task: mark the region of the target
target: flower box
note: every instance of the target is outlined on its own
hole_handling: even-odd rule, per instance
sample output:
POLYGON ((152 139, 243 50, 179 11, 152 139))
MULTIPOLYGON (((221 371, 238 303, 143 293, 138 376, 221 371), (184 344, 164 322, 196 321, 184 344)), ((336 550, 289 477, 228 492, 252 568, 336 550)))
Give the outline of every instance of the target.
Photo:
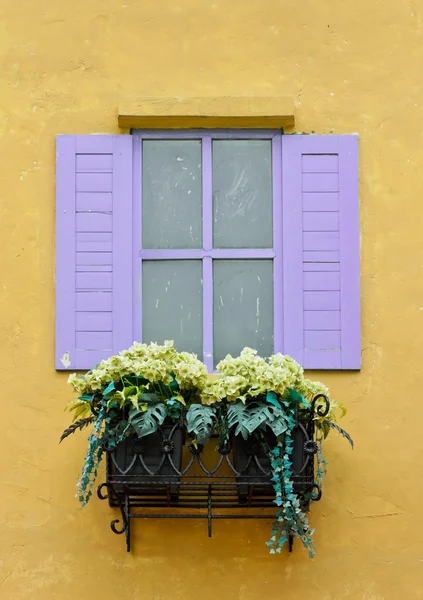
POLYGON ((334 422, 336 409, 346 412, 341 405, 328 397, 328 389, 320 383, 307 380, 301 367, 292 358, 278 354, 266 359, 260 358, 253 349, 244 349, 238 357, 227 356, 217 367, 221 376, 210 382, 205 365, 193 355, 175 350, 170 341, 163 346, 138 344, 101 363, 84 376, 71 375, 70 382, 80 396, 69 405, 77 420, 64 432, 61 439, 88 425, 92 425, 87 454, 78 486, 77 496, 83 507, 90 498, 102 456, 106 454, 106 480, 98 488, 97 495, 119 509, 122 517, 111 522, 114 533, 125 534, 127 547, 130 551, 131 523, 134 519, 153 518, 203 518, 208 520, 208 532, 211 536, 213 518, 272 518, 267 509, 272 509, 274 521, 269 545, 270 553, 280 552, 285 543, 292 549, 293 538, 299 538, 312 557, 315 551, 307 515, 311 502, 319 500, 326 467, 322 454, 322 442, 332 428, 352 442, 351 437, 334 422))

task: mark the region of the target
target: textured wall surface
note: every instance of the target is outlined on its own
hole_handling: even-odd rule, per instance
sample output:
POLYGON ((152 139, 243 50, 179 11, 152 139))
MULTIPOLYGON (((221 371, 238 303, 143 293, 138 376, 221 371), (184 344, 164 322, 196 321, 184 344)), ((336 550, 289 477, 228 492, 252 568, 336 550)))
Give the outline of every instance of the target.
POLYGON ((284 0, 178 0, 174 2, 99 0, 64 2, 2 0, 0 7, 0 229, 2 248, 0 253, 1 465, 0 597, 5 600, 88 599, 93 597, 174 600, 185 598, 221 599, 393 600, 423 598, 423 539, 421 462, 423 454, 421 390, 423 303, 423 266, 422 219, 423 158, 422 7, 416 0, 288 2, 284 0), (215 522, 213 539, 206 538, 206 524, 199 521, 135 522, 134 553, 126 555, 123 540, 109 531, 110 508, 96 499, 82 512, 73 496, 86 445, 85 433, 58 447, 58 438, 69 419, 61 408, 70 397, 65 375, 54 372, 54 162, 56 133, 118 132, 117 105, 121 96, 203 96, 292 96, 296 107, 297 131, 324 133, 359 133, 362 252, 362 303, 363 367, 361 373, 318 373, 350 410, 343 423, 357 442, 352 453, 342 438, 331 437, 325 447, 330 469, 322 501, 314 506, 311 516, 319 555, 311 562, 298 544, 293 555, 269 556, 265 545, 270 527, 266 522, 215 522))

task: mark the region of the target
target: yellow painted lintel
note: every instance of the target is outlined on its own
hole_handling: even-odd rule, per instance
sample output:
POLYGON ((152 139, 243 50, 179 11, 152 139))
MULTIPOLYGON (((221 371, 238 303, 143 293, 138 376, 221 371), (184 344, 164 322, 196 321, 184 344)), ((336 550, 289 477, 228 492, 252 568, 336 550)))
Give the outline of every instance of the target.
POLYGON ((123 99, 119 102, 118 113, 118 120, 120 128, 143 128, 152 129, 181 128, 261 128, 292 128, 295 123, 292 99, 277 97, 192 97, 188 98, 146 98, 135 100, 123 99))

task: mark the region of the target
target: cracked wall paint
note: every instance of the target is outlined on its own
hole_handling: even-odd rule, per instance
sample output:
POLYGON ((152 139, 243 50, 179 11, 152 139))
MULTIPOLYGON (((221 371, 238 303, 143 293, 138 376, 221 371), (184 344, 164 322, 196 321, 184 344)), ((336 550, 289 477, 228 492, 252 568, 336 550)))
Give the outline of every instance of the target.
POLYGON ((0 597, 9 600, 116 599, 124 596, 145 600, 177 600, 199 596, 204 600, 214 600, 217 588, 222 600, 251 600, 264 596, 269 600, 390 600, 423 598, 423 536, 421 460, 423 453, 421 389, 423 306, 423 245, 421 241, 423 170, 423 87, 421 77, 423 18, 416 0, 342 3, 326 0, 289 3, 278 0, 215 2, 184 0, 165 6, 155 1, 75 0, 71 3, 3 0, 0 10, 0 228, 3 242, 0 257, 0 354, 2 370, 2 404, 0 441, 1 475, 0 597), (67 374, 54 372, 54 216, 55 134, 60 133, 117 133, 118 98, 147 96, 290 96, 296 104, 296 131, 360 134, 363 369, 360 373, 312 373, 329 384, 335 397, 344 400, 350 411, 343 423, 357 443, 353 453, 342 439, 331 436, 326 447, 329 471, 322 501, 312 509, 311 521, 316 530, 317 558, 311 563, 299 546, 292 556, 269 557, 265 545, 268 523, 216 521, 212 540, 207 538, 204 522, 136 522, 134 529, 134 553, 126 556, 121 539, 110 532, 111 509, 95 500, 82 512, 74 498, 75 484, 85 455, 87 434, 83 432, 58 447, 58 438, 70 421, 62 406, 72 396, 66 385, 67 374))

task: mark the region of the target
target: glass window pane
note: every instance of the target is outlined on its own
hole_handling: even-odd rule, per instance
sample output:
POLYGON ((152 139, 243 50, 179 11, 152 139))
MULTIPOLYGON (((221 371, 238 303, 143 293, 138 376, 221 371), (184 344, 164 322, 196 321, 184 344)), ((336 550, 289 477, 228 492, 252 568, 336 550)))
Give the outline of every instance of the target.
POLYGON ((142 269, 142 340, 146 343, 154 342, 162 343, 166 340, 174 340, 176 349, 193 352, 202 359, 203 346, 202 337, 203 324, 202 297, 202 260, 156 260, 143 262, 142 269))
POLYGON ((214 260, 213 265, 214 323, 214 361, 215 365, 228 354, 235 356, 246 346, 256 349, 261 356, 270 356, 273 352, 273 260, 214 260))
POLYGON ((202 244, 202 188, 201 165, 201 142, 197 140, 148 140, 143 142, 142 167, 142 225, 143 249, 193 248, 200 248, 202 244))
POLYGON ((272 161, 271 140, 213 140, 213 246, 217 248, 273 248, 272 201, 272 161))

